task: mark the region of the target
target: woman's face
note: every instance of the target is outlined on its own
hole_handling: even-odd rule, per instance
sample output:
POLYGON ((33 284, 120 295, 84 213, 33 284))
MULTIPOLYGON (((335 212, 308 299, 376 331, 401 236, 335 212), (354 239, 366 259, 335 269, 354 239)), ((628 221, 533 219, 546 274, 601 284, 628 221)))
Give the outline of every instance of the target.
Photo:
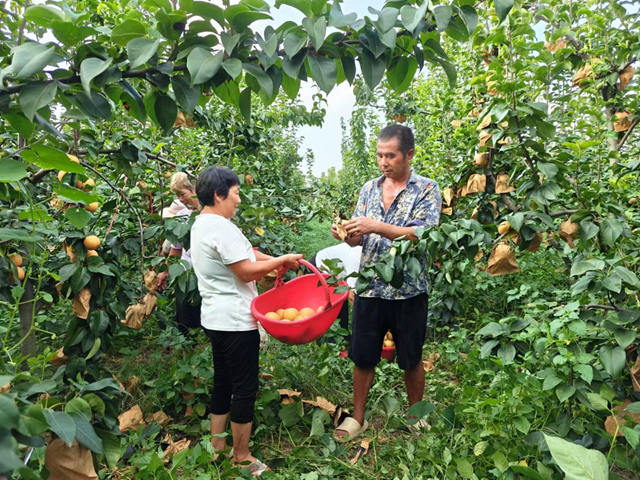
POLYGON ((178 198, 185 206, 190 207, 198 207, 198 200, 196 196, 194 191, 186 188, 180 190, 178 194, 178 198))
POLYGON ((214 207, 226 218, 231 219, 236 213, 237 207, 241 202, 240 194, 239 193, 240 189, 240 185, 235 185, 230 188, 227 197, 223 200, 219 195, 215 194, 215 202, 214 207))

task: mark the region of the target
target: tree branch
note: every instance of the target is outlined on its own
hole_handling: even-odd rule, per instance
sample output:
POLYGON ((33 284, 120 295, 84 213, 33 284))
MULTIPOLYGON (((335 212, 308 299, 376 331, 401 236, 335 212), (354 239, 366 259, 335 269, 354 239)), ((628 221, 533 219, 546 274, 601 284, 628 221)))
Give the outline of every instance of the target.
POLYGON ((547 213, 551 218, 555 218, 562 217, 567 215, 571 215, 577 212, 579 210, 577 209, 573 209, 569 210, 564 210, 552 212, 547 213))
POLYGON ((632 123, 630 127, 625 133, 621 140, 618 143, 618 150, 619 150, 623 147, 630 136, 633 130, 640 121, 640 118, 636 118, 632 123))

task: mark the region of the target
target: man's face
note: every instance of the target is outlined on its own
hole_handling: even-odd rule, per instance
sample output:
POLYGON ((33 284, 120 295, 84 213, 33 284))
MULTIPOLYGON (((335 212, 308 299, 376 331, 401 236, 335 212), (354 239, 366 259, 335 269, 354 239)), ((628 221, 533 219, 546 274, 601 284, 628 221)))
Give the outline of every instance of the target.
POLYGON ((408 151, 406 156, 403 155, 399 147, 399 139, 395 137, 387 140, 379 140, 377 144, 377 160, 380 171, 388 178, 395 179, 403 179, 410 169, 410 162, 414 154, 413 150, 408 151))

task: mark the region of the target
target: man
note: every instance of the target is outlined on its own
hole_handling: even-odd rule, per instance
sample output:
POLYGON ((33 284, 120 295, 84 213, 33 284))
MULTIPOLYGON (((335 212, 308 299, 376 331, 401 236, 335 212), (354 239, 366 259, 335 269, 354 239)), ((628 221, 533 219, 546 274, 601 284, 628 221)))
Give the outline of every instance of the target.
MULTIPOLYGON (((334 436, 338 441, 345 441, 361 434, 368 426, 365 417, 366 400, 374 379, 375 367, 379 361, 384 336, 389 329, 395 340, 398 364, 404 372, 409 404, 412 405, 422 400, 425 380, 421 359, 426 330, 429 285, 425 258, 420 260, 423 268, 417 282, 405 274, 405 284, 398 290, 376 278, 367 292, 355 298, 351 345, 349 355, 354 363, 354 415, 344 420, 336 429, 334 436)), ((343 224, 349 236, 344 240, 352 247, 362 245, 361 267, 378 262, 383 254, 389 251, 392 240, 406 235, 415 239, 415 228, 434 226, 439 222, 441 199, 439 187, 435 181, 418 175, 411 168, 414 151, 414 137, 410 128, 399 125, 384 127, 378 136, 377 159, 382 176, 366 183, 360 193, 357 207, 351 220, 343 224)), ((332 225, 332 234, 336 239, 340 239, 336 225, 332 225)), ((423 421, 418 426, 427 426, 423 421)))

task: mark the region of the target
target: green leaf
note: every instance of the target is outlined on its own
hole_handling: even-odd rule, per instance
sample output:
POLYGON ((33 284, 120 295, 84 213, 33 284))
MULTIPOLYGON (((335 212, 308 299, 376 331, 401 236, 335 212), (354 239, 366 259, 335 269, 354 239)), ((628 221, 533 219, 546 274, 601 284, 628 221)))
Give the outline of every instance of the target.
POLYGON ((377 22, 377 26, 382 33, 386 32, 393 28, 395 25, 398 17, 399 11, 397 8, 389 7, 384 7, 379 13, 377 22))
POLYGON ((636 414, 640 413, 640 402, 635 402, 628 404, 624 409, 630 413, 632 413, 636 414))
POLYGON ((518 430, 524 434, 528 434, 531 427, 530 421, 525 418, 526 417, 519 416, 513 419, 514 426, 515 426, 517 430, 518 430))
POLYGON ((514 5, 514 0, 494 0, 494 4, 496 12, 500 22, 503 22, 510 12, 514 5))
POLYGON ((215 76, 222 64, 224 54, 222 51, 214 55, 202 48, 194 48, 187 58, 187 67, 191 77, 191 86, 201 84, 209 80, 215 76))
POLYGON ((623 433, 625 438, 634 451, 640 443, 640 437, 639 432, 626 426, 621 429, 623 433))
POLYGON ((310 435, 312 437, 316 436, 321 437, 324 435, 325 431, 324 425, 330 422, 330 418, 327 412, 323 410, 319 409, 314 412, 312 419, 312 425, 310 435))
POLYGON ((326 28, 327 26, 325 17, 320 17, 315 20, 309 18, 305 18, 301 21, 303 26, 307 32, 316 51, 320 50, 324 42, 326 34, 326 28))
POLYGON ((291 32, 286 35, 284 42, 284 48, 285 52, 288 57, 294 57, 306 44, 309 38, 305 35, 300 35, 296 33, 291 32))
POLYGON ((72 415, 76 415, 81 418, 82 418, 88 422, 90 422, 92 418, 92 412, 91 407, 88 402, 81 398, 76 397, 72 399, 66 403, 64 409, 65 413, 72 415))
POLYGON ((604 243, 612 247, 615 247, 615 242, 622 233, 623 231, 623 224, 619 220, 615 219, 610 219, 608 218, 603 221, 601 225, 600 230, 601 237, 604 243))
POLYGON ((20 414, 18 407, 12 399, 6 395, 0 394, 0 424, 3 429, 16 428, 18 425, 20 414))
POLYGON ((312 77, 320 88, 327 94, 332 90, 335 85, 337 77, 337 64, 332 60, 322 56, 312 57, 314 56, 307 56, 312 77))
POLYGON ((146 63, 155 55, 158 49, 160 42, 159 40, 153 40, 142 38, 134 38, 128 42, 126 47, 131 69, 133 69, 146 63))
POLYGON ((609 410, 607 400, 600 395, 596 393, 592 392, 587 392, 586 395, 590 403, 596 410, 607 411, 609 410))
POLYGON ((473 467, 469 461, 465 459, 456 459, 457 471, 460 476, 464 479, 475 479, 477 478, 474 472, 473 467))
POLYGON ((70 22, 55 20, 50 23, 50 27, 54 35, 58 40, 66 46, 72 46, 83 41, 87 37, 96 33, 96 30, 87 26, 77 26, 70 22))
POLYGON ((194 1, 190 6, 188 10, 189 12, 202 17, 206 19, 212 19, 216 21, 219 25, 224 27, 226 24, 224 14, 224 10, 219 6, 209 2, 201 1, 194 1))
POLYGON ((591 383, 593 379, 593 367, 590 365, 583 364, 579 364, 574 367, 574 369, 586 383, 591 384, 591 383))
POLYGON ((292 100, 296 99, 301 86, 301 82, 299 78, 292 78, 285 73, 282 80, 282 87, 288 97, 292 100))
POLYGON ((543 138, 547 140, 550 140, 554 138, 556 133, 556 129, 554 125, 548 122, 538 119, 535 123, 538 134, 543 138))
POLYGON ((220 36, 223 43, 224 48, 227 55, 231 55, 232 51, 237 45, 239 41, 241 36, 240 34, 230 35, 225 32, 221 32, 220 36))
POLYGON ((24 18, 28 21, 32 22, 36 25, 43 27, 50 27, 51 22, 55 20, 64 21, 65 17, 61 11, 52 7, 44 5, 32 5, 25 10, 24 14, 24 18))
POLYGON ((51 169, 69 171, 67 172, 84 174, 85 170, 83 166, 71 161, 65 153, 56 149, 42 145, 35 145, 29 150, 23 150, 21 153, 22 157, 26 162, 35 164, 44 169, 51 169))
POLYGON ((32 122, 27 119, 20 111, 15 110, 12 112, 3 113, 3 117, 8 121, 12 128, 25 138, 30 138, 34 130, 34 126, 32 122))
POLYGON ((616 266, 614 270, 617 276, 625 283, 633 287, 640 288, 640 282, 635 274, 623 266, 616 266))
POLYGON ((124 22, 114 27, 111 34, 111 40, 118 45, 125 47, 132 40, 136 38, 143 37, 147 32, 145 25, 138 21, 133 19, 126 19, 124 22))
POLYGON ((89 212, 83 208, 76 207, 67 209, 65 213, 65 219, 67 220, 78 229, 82 229, 90 222, 93 217, 90 212, 89 212))
POLYGON ((16 78, 25 78, 41 72, 49 63, 53 58, 55 51, 55 47, 49 47, 33 42, 27 42, 12 49, 13 58, 11 65, 11 70, 16 78))
POLYGON ((65 185, 60 184, 54 186, 54 192, 60 197, 64 200, 73 203, 81 202, 87 204, 100 201, 101 197, 97 195, 88 193, 83 191, 76 188, 65 185))
POLYGON ((614 336, 618 344, 622 349, 626 349, 630 345, 635 342, 637 337, 637 333, 633 330, 628 330, 620 329, 615 331, 614 336))
POLYGON ((89 115, 95 118, 101 118, 108 121, 111 117, 111 107, 107 99, 102 95, 95 91, 91 91, 91 95, 89 96, 84 92, 79 92, 76 97, 82 110, 89 115))
POLYGON ((75 424, 76 430, 75 438, 81 445, 98 454, 104 454, 104 450, 102 440, 97 435, 92 425, 83 418, 73 415, 71 418, 75 424))
POLYGON ((239 99, 239 105, 240 111, 243 116, 247 122, 251 123, 251 89, 248 87, 241 92, 239 99))
POLYGON ((256 65, 248 63, 243 63, 243 67, 249 74, 255 78, 261 88, 265 92, 267 96, 271 97, 274 93, 274 87, 273 82, 271 78, 263 69, 256 65))
POLYGON ((0 183, 4 183, 13 182, 20 180, 25 177, 28 173, 27 166, 25 163, 7 158, 0 158, 0 183))
POLYGON ((178 109, 173 99, 166 95, 159 95, 154 105, 154 110, 158 125, 167 133, 171 130, 175 122, 178 113, 178 109))
POLYGON ((172 77, 171 82, 175 96, 180 106, 189 113, 192 114, 197 106, 200 98, 200 87, 191 87, 189 79, 183 75, 176 75, 172 77))
POLYGON ((599 355, 599 359, 607 373, 613 377, 618 377, 624 369, 626 360, 625 350, 619 347, 612 348, 609 346, 603 346, 600 350, 599 355))
POLYGON ((439 5, 434 8, 433 12, 436 19, 436 24, 439 32, 444 31, 448 26, 450 22, 452 15, 452 8, 447 5, 439 5))
POLYGON ((303 13, 307 17, 313 17, 312 2, 309 0, 276 0, 275 7, 278 8, 282 5, 288 5, 298 10, 303 13))
POLYGON ((436 411, 436 407, 432 403, 425 401, 419 401, 410 407, 408 414, 407 424, 412 425, 418 423, 422 419, 426 418, 429 414, 436 411))
POLYGON ((20 107, 26 118, 32 121, 37 110, 38 110, 48 105, 54 100, 58 88, 54 82, 35 81, 25 84, 20 91, 19 100, 20 107))
POLYGON ((299 78, 300 67, 301 67, 305 60, 307 55, 307 49, 304 49, 296 54, 294 57, 285 57, 282 61, 282 69, 285 74, 292 78, 299 78))
POLYGON ((514 357, 515 359, 516 351, 515 346, 511 343, 507 343, 509 344, 504 345, 498 350, 497 355, 501 359, 503 363, 507 364, 513 362, 514 357))
POLYGON ((392 89, 398 93, 402 93, 408 89, 414 77, 417 70, 417 60, 413 57, 408 57, 400 56, 397 61, 387 72, 387 78, 392 89))
MULTIPOLYGON (((123 92, 121 99, 122 103, 126 102, 129 107, 129 112, 135 119, 144 124, 146 122, 147 112, 142 98, 135 88, 125 80, 121 80, 118 84, 122 88, 123 92)), ((179 76, 173 76, 172 81, 177 78, 182 78, 179 76)), ((174 87, 174 93, 175 91, 175 85, 174 87)), ((188 80, 187 85, 188 87, 188 80)))
POLYGON ((387 417, 391 417, 395 413, 399 411, 401 407, 398 400, 391 396, 385 396, 382 400, 382 405, 384 408, 385 413, 387 417))
POLYGON ((477 26, 478 22, 478 16, 477 12, 473 6, 469 5, 462 5, 460 8, 464 17, 465 22, 467 26, 467 29, 470 35, 474 32, 477 26))
POLYGON ((381 81, 386 69, 386 63, 384 57, 375 58, 373 54, 369 50, 363 49, 360 59, 362 73, 366 83, 372 91, 381 81))
POLYGON ((18 430, 24 435, 31 436, 41 435, 50 429, 45 418, 40 404, 35 404, 28 407, 27 411, 21 415, 19 422, 18 430))
POLYGON ((602 284, 606 289, 616 293, 620 293, 622 287, 622 283, 620 278, 614 273, 608 277, 604 277, 602 280, 602 284))
POLYGON ((29 242, 39 242, 44 239, 39 235, 31 234, 26 231, 27 230, 17 228, 0 228, 0 240, 13 240, 29 242))
POLYGON ((70 447, 76 435, 76 425, 73 418, 69 415, 67 413, 55 411, 48 409, 44 409, 43 413, 52 431, 70 447))
POLYGON ((543 391, 547 391, 552 389, 556 387, 558 385, 564 381, 560 378, 554 373, 554 374, 550 375, 546 377, 543 383, 543 391))
POLYGON ((561 385, 556 388, 555 392, 560 402, 564 402, 570 398, 575 394, 576 390, 575 386, 569 385, 561 385))
POLYGON ((249 10, 245 5, 234 5, 225 9, 225 16, 233 28, 237 32, 242 32, 252 23, 259 20, 272 20, 271 16, 263 12, 253 11, 249 10), (233 8, 236 7, 244 7, 245 11, 239 11, 233 8))
POLYGON ((222 66, 229 75, 235 80, 242 72, 242 63, 240 59, 234 58, 229 58, 222 63, 222 66))
POLYGON ((97 435, 101 438, 103 443, 104 453, 108 465, 110 469, 115 469, 119 460, 121 456, 122 449, 120 445, 120 440, 117 436, 112 433, 103 431, 103 430, 96 429, 97 435))
POLYGON ((548 478, 544 477, 539 473, 531 468, 527 466, 514 464, 509 466, 511 470, 527 478, 534 480, 548 480, 548 478))
MULTIPOLYGON (((95 356, 98 352, 100 349, 102 341, 100 337, 96 338, 92 347, 85 358, 85 360, 89 360, 95 356)), ((101 267, 100 270, 105 274, 109 276, 113 276, 113 274, 105 267, 101 267)))
POLYGON ((302 418, 303 413, 303 409, 302 402, 296 401, 293 403, 282 405, 282 408, 279 410, 278 415, 282 421, 283 425, 286 427, 290 427, 300 422, 302 418))
POLYGON ((560 468, 566 474, 566 480, 603 480, 608 478, 608 473, 609 467, 605 456, 600 451, 588 449, 580 445, 574 444, 560 438, 550 436, 543 434, 553 458, 560 468))
POLYGON ((592 259, 580 261, 572 265, 570 276, 577 276, 582 275, 589 271, 601 271, 605 265, 603 261, 598 259, 592 259))
POLYGON ((403 25, 409 32, 413 33, 416 27, 417 27, 421 20, 423 20, 425 16, 429 2, 423 2, 421 6, 417 9, 408 5, 404 5, 400 10, 401 17, 401 21, 403 25))

